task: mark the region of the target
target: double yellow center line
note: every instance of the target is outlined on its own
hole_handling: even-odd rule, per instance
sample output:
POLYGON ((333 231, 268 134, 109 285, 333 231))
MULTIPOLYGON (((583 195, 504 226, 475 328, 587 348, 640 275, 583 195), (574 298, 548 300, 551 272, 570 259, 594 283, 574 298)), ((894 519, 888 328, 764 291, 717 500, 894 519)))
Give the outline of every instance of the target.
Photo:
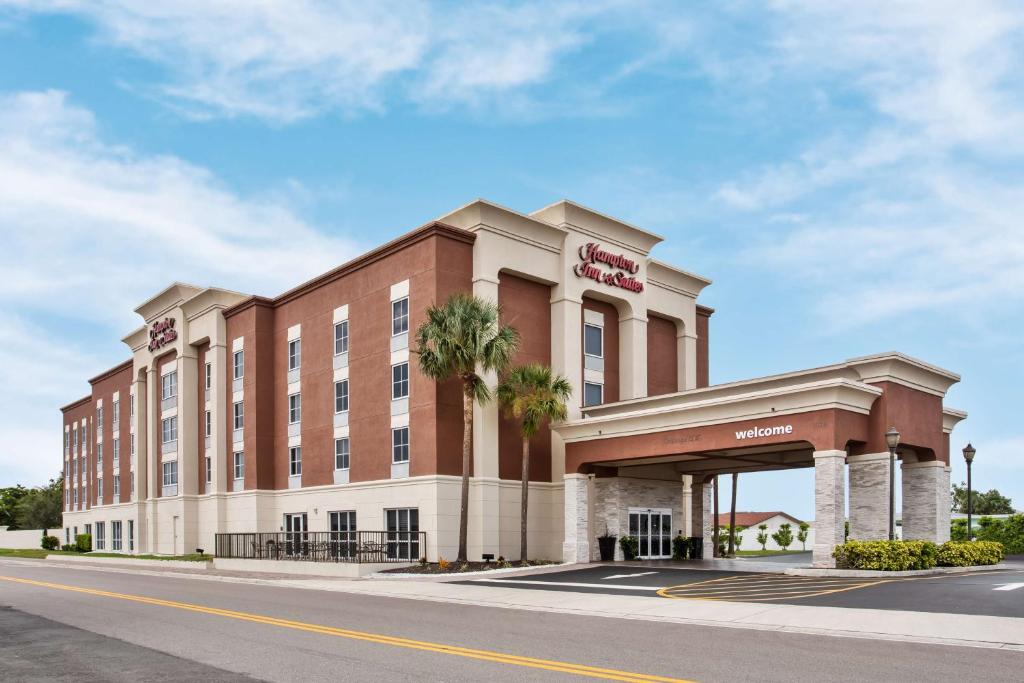
POLYGON ((490 662, 572 674, 596 679, 645 683, 695 683, 687 680, 522 656, 510 654, 396 637, 308 623, 255 614, 149 597, 1 575, 0 580, 39 587, 73 592, 183 610, 337 637, 467 658, 490 662))

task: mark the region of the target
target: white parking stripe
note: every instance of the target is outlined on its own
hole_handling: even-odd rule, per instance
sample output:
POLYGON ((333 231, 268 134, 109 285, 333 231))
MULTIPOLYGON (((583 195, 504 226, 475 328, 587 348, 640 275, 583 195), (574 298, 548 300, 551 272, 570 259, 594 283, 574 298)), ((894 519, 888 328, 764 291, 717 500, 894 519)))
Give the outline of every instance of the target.
POLYGON ((993 589, 999 591, 1010 591, 1018 589, 1024 587, 1024 583, 1007 583, 993 589))
POLYGON ((618 574, 605 577, 601 580, 607 580, 625 578, 629 578, 650 575, 656 574, 659 572, 653 571, 645 572, 625 574, 618 574))
POLYGON ((569 582, 561 582, 530 580, 500 579, 490 578, 483 578, 474 580, 476 582, 501 583, 519 585, 559 586, 570 587, 595 588, 609 588, 627 590, 639 590, 652 592, 659 590, 659 586, 642 586, 619 584, 604 584, 569 582))

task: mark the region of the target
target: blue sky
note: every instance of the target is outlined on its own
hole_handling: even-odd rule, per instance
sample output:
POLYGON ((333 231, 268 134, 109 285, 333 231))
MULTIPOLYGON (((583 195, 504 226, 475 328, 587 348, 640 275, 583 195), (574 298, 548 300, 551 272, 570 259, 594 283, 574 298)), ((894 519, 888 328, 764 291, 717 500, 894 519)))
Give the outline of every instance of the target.
MULTIPOLYGON (((663 234, 656 256, 714 279, 701 301, 717 309, 712 326, 711 381, 721 382, 833 362, 894 348, 963 374, 946 403, 971 413, 953 435, 954 450, 974 441, 978 487, 997 487, 1024 507, 1022 412, 1024 305, 1024 13, 1018 3, 827 3, 791 1, 690 4, 667 2, 434 3, 184 2, 0 0, 0 340, 0 485, 41 483, 59 469, 59 406, 88 392, 86 378, 128 357, 120 337, 139 324, 132 308, 173 279, 271 295, 479 196, 527 212, 565 197, 663 234)), ((740 508, 812 513, 809 471, 741 477, 740 508)), ((963 478, 962 460, 954 457, 954 479, 963 478)))

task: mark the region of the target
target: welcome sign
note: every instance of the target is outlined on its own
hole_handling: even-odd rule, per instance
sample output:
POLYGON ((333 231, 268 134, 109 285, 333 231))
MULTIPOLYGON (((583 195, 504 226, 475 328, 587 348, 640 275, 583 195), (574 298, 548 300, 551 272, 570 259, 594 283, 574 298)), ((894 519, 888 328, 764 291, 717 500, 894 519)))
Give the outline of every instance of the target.
POLYGON ((787 435, 792 434, 794 430, 791 424, 768 427, 757 427, 742 431, 736 431, 735 436, 737 440, 741 440, 761 437, 787 435))

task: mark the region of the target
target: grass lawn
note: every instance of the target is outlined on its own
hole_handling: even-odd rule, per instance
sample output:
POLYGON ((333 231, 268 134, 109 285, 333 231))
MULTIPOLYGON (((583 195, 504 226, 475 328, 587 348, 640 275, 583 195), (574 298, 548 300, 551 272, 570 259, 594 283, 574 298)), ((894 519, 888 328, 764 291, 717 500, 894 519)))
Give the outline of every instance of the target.
POLYGON ((83 557, 110 557, 130 559, 176 560, 181 561, 208 561, 213 559, 211 555, 190 554, 179 556, 133 555, 118 553, 104 553, 100 552, 84 553, 69 551, 34 549, 8 549, 0 548, 0 557, 11 557, 31 559, 43 559, 50 555, 65 555, 83 557))
POLYGON ((807 551, 799 550, 742 550, 737 552, 738 556, 750 557, 771 556, 777 555, 796 554, 807 551))

